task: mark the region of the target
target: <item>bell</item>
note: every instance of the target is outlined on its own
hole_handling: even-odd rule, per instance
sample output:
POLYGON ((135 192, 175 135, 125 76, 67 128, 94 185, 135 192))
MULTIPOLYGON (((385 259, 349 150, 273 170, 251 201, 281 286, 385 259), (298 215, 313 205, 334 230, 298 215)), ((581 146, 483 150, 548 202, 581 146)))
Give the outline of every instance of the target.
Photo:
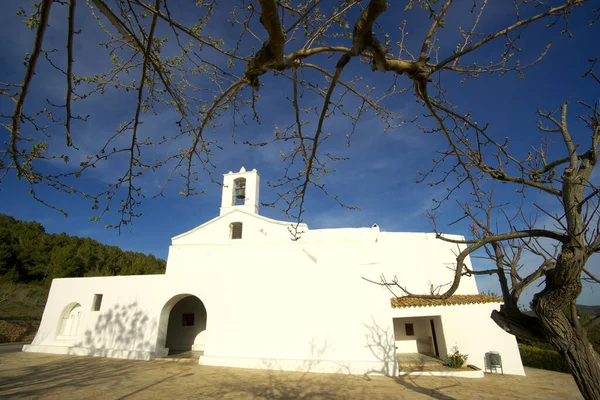
POLYGON ((245 181, 239 181, 241 182, 236 182, 235 193, 235 197, 238 199, 245 199, 245 181))
POLYGON ((244 199, 245 197, 245 189, 243 187, 240 187, 236 188, 236 198, 239 199, 244 199))
POLYGON ((237 200, 244 201, 246 197, 245 195, 245 191, 246 183, 245 179, 240 179, 235 181, 234 199, 235 198, 237 200))

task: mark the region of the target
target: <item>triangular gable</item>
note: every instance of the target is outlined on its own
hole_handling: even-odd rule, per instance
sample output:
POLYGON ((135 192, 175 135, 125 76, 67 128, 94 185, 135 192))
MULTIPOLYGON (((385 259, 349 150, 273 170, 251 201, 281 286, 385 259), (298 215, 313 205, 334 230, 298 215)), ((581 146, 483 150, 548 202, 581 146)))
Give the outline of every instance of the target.
MULTIPOLYGON (((286 221, 281 221, 269 218, 256 214, 247 212, 240 209, 237 209, 216 217, 188 231, 171 238, 172 241, 177 240, 194 233, 231 215, 235 213, 240 213, 262 221, 283 226, 290 226, 294 223, 286 221)), ((308 231, 308 225, 301 223, 298 228, 308 231)))

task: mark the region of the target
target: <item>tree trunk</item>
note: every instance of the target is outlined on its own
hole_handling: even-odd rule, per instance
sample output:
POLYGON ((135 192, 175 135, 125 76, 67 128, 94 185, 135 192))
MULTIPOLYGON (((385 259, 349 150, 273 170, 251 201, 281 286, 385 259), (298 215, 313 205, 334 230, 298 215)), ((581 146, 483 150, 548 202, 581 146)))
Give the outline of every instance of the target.
POLYGON ((562 347, 569 346, 562 352, 571 370, 573 376, 584 398, 589 399, 600 399, 600 357, 593 347, 585 337, 584 340, 575 340, 574 343, 564 343, 562 347))
POLYGON ((566 360, 583 397, 588 400, 600 400, 600 356, 589 342, 586 331, 579 324, 577 320, 573 321, 568 318, 565 312, 576 300, 582 289, 580 278, 580 272, 588 258, 584 255, 569 251, 565 253, 564 249, 557 261, 557 267, 547 274, 545 289, 534 296, 533 307, 547 340, 566 360))
POLYGON ((600 399, 600 356, 595 350, 589 341, 586 334, 581 332, 574 328, 568 318, 563 314, 562 310, 558 310, 557 315, 551 318, 538 314, 539 319, 548 336, 548 340, 553 346, 566 360, 582 395, 585 399, 592 400, 596 400, 600 399))

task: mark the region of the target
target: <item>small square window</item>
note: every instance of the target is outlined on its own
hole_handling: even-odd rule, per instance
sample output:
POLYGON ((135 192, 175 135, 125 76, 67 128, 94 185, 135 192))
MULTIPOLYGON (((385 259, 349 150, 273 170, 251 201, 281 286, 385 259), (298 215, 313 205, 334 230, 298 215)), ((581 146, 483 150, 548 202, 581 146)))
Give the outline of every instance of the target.
POLYGON ((102 302, 103 295, 101 294, 95 294, 94 297, 92 307, 92 311, 100 311, 101 306, 102 302))
POLYGON ((182 321, 182 326, 194 326, 194 314, 192 313, 186 313, 188 314, 183 314, 182 321))
POLYGON ((405 330, 406 336, 414 336, 414 326, 412 323, 408 323, 406 324, 405 325, 405 330))

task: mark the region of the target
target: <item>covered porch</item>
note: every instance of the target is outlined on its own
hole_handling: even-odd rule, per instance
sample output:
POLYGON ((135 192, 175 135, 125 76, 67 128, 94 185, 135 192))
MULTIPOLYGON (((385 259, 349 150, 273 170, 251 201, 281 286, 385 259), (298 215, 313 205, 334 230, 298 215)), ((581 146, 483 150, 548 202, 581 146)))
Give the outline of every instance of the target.
POLYGON ((412 359, 426 360, 418 355, 428 356, 428 358, 443 359, 447 353, 447 349, 444 337, 442 321, 440 315, 432 316, 397 318, 393 318, 394 335, 396 354, 408 355, 404 358, 412 357, 412 359))
POLYGON ((492 350, 503 350, 503 342, 510 341, 515 344, 514 336, 505 337, 506 333, 497 327, 489 317, 490 311, 502 300, 492 296, 477 294, 470 295, 455 295, 442 299, 399 297, 391 299, 395 350, 399 375, 463 376, 468 377, 483 377, 484 354, 492 350), (467 366, 461 369, 448 368, 444 364, 447 355, 452 352, 455 345, 462 354, 468 355, 467 366))

